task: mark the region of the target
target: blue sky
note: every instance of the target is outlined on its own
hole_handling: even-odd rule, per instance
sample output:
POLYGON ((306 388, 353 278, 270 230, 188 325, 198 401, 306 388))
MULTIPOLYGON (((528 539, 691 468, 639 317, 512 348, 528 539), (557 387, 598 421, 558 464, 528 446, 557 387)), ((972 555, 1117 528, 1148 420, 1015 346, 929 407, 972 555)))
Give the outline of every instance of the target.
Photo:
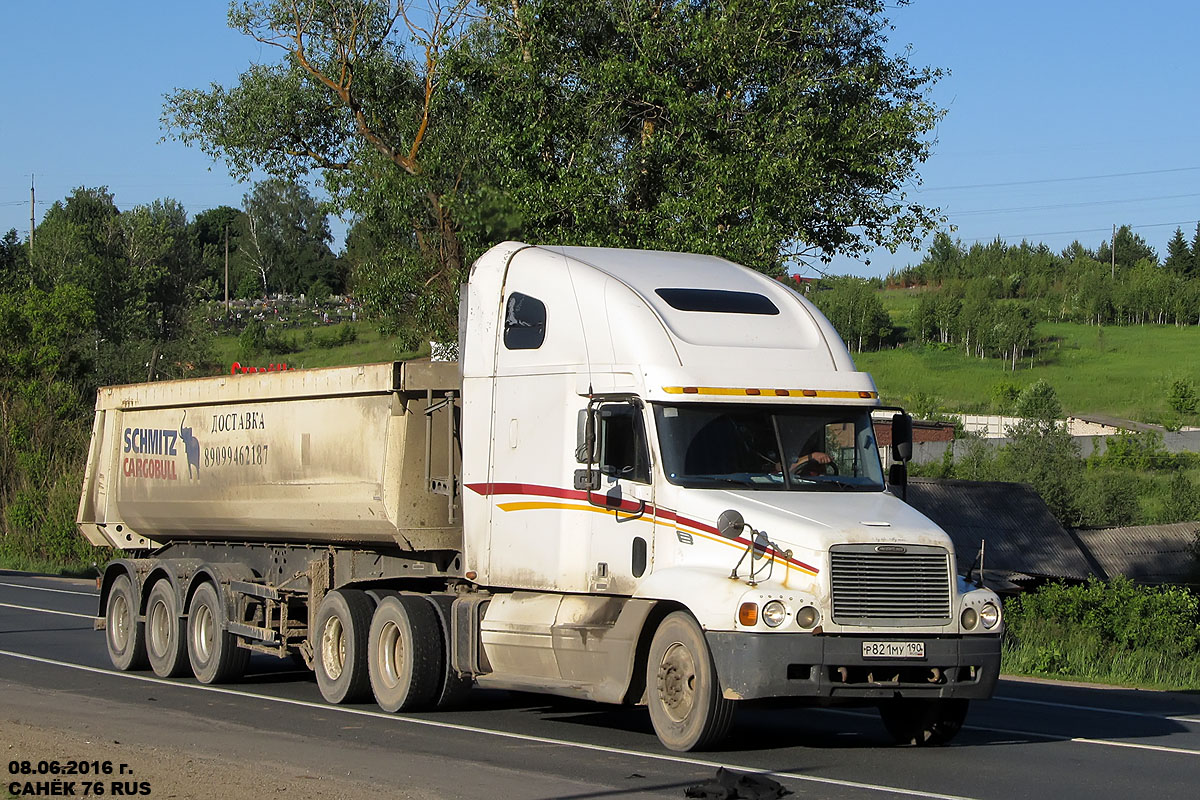
MULTIPOLYGON (((910 6, 891 9, 894 47, 910 46, 913 63, 950 69, 931 94, 949 112, 938 128, 934 155, 921 169, 923 184, 909 187, 909 200, 943 208, 963 242, 1031 239, 1061 249, 1077 238, 1093 248, 1114 224, 1131 224, 1161 255, 1177 224, 1190 239, 1200 215, 1200 61, 1195 54, 1200 35, 1200 3, 1183 1, 919 0, 910 6)), ((227 28, 222 0, 179 2, 125 0, 118 5, 70 0, 54 3, 1 0, 5 36, 0 45, 0 73, 8 76, 0 119, 0 229, 28 234, 30 175, 36 176, 38 221, 48 205, 80 185, 109 187, 121 209, 171 196, 193 213, 221 204, 239 206, 248 188, 197 150, 164 138, 160 120, 163 95, 175 88, 231 83, 252 61, 276 59, 275 52, 227 28)), ((829 270, 875 276, 920 260, 920 254, 878 252, 868 264, 839 257, 829 270)))

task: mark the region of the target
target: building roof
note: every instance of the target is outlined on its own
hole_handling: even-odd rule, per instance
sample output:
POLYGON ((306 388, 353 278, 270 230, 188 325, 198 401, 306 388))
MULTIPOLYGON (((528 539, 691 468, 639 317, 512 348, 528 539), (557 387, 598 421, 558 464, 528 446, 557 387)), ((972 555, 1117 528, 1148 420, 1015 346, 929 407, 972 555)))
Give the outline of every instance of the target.
POLYGON ((1147 584, 1181 584, 1200 585, 1200 564, 1192 553, 1200 525, 1199 521, 1170 524, 1078 530, 1076 534, 1095 559, 1109 576, 1123 575, 1138 583, 1147 584))
POLYGON ((1082 580, 1092 575, 1104 576, 1099 565, 1091 561, 1074 536, 1055 519, 1035 490, 1027 484, 941 479, 913 478, 909 481, 907 501, 947 531, 954 543, 960 573, 965 574, 972 566, 982 541, 986 541, 985 562, 989 586, 994 578, 1002 577, 1012 584, 1018 584, 1025 578, 1044 578, 1082 580))

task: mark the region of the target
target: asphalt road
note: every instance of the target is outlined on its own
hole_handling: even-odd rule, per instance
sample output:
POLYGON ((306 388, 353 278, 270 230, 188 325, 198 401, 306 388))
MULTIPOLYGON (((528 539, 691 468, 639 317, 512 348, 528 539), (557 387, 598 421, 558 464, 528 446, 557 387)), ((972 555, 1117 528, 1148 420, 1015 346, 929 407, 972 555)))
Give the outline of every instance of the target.
MULTIPOLYGON (((476 690, 466 711, 396 716, 366 705, 332 706, 323 703, 312 676, 276 659, 256 656, 244 681, 230 686, 204 687, 192 679, 163 681, 148 673, 118 673, 109 666, 102 634, 91 629, 97 599, 93 582, 0 572, 0 710, 28 721, 79 728, 138 746, 138 742, 172 743, 220 758, 291 764, 380 786, 381 798, 399 786, 416 798, 683 798, 685 788, 712 776, 717 767, 768 772, 798 797, 850 799, 908 797, 1000 799, 1021 798, 1194 798, 1200 795, 1200 695, 1118 690, 1003 680, 993 701, 974 703, 965 728, 949 747, 895 748, 872 710, 827 710, 762 706, 741 709, 731 738, 720 752, 689 755, 670 753, 656 741, 645 709, 612 707, 524 694, 476 690)), ((23 753, 21 759, 50 758, 51 754, 23 753)))

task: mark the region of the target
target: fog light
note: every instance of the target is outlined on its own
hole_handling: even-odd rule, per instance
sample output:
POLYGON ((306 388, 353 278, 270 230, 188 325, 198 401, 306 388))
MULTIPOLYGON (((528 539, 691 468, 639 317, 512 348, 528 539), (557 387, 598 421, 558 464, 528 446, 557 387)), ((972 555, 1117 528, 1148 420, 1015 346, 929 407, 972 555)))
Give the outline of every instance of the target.
POLYGON ((798 611, 796 616, 797 624, 804 629, 810 629, 816 626, 820 619, 820 613, 814 606, 806 606, 798 611))
POLYGON ((770 627, 777 627, 783 623, 787 617, 787 612, 783 603, 777 600, 769 601, 763 608, 762 617, 764 622, 770 627))
POLYGON ((978 614, 972 607, 965 607, 962 612, 960 617, 961 625, 964 630, 973 630, 978 623, 978 614))
POLYGON ((991 603, 987 603, 981 609, 979 613, 980 619, 985 629, 992 629, 997 625, 1000 619, 1000 613, 997 607, 991 603))
POLYGON ((758 618, 758 607, 756 603, 746 602, 740 606, 738 614, 738 621, 744 626, 753 626, 757 624, 758 618))

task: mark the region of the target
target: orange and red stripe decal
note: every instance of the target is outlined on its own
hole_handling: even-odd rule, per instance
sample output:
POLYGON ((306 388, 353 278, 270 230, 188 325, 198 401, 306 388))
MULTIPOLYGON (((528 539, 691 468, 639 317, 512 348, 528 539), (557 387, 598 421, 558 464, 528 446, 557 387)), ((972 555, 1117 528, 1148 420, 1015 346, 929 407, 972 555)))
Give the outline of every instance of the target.
MULTIPOLYGON (((554 500, 589 502, 587 491, 550 486, 509 482, 487 482, 472 484, 467 484, 467 488, 482 496, 493 497, 500 495, 543 498, 554 500)), ((744 547, 754 545, 750 540, 742 537, 731 539, 721 536, 715 526, 679 515, 671 510, 646 504, 644 513, 652 516, 654 522, 674 524, 676 528, 687 528, 712 540, 744 547)), ((561 510, 612 511, 637 512, 642 508, 640 501, 622 500, 614 502, 604 494, 592 491, 592 498, 604 498, 605 506, 590 505, 586 507, 552 502, 525 502, 497 503, 505 511, 556 509, 561 510)), ((766 555, 814 575, 819 574, 817 568, 787 556, 772 547, 762 549, 766 555)))

